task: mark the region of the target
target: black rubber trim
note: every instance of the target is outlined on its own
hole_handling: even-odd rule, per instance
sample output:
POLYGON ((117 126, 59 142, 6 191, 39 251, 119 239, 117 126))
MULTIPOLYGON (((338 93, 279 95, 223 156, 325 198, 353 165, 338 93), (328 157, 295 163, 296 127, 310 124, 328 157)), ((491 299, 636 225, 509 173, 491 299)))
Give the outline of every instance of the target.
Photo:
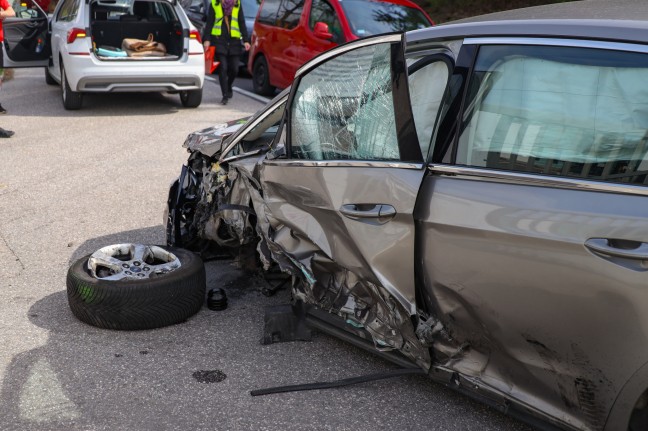
POLYGON ((249 391, 251 396, 258 396, 281 393, 302 391, 334 388, 373 381, 415 374, 422 375, 426 375, 425 371, 419 368, 411 368, 407 369, 400 369, 343 379, 330 382, 318 382, 269 388, 249 391))

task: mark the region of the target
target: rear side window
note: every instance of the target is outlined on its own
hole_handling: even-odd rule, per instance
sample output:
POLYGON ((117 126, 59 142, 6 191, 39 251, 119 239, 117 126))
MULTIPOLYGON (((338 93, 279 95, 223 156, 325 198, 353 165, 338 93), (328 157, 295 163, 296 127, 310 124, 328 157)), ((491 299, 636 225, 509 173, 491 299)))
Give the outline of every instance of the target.
POLYGON ((59 21, 72 21, 76 18, 79 2, 79 0, 64 0, 64 2, 60 8, 58 12, 57 19, 59 21))
POLYGON ((295 28, 299 23, 304 4, 304 0, 283 0, 279 8, 277 15, 277 26, 287 29, 295 28))
POLYGON ((264 0, 259 13, 258 20, 261 23, 272 25, 276 24, 277 13, 281 2, 281 0, 264 0))
POLYGON ((529 46, 493 46, 480 47, 470 87, 457 154, 457 163, 470 166, 621 183, 648 184, 648 86, 648 55, 636 53, 584 48, 529 46))

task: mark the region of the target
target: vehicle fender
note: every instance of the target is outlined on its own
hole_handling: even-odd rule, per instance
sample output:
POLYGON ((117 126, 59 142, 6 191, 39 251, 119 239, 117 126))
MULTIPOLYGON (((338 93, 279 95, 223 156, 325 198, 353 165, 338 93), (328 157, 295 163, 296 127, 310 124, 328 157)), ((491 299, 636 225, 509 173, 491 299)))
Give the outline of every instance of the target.
POLYGON ((606 431, 628 430, 629 420, 635 405, 639 398, 648 387, 648 361, 633 374, 620 391, 609 413, 604 429, 606 431))

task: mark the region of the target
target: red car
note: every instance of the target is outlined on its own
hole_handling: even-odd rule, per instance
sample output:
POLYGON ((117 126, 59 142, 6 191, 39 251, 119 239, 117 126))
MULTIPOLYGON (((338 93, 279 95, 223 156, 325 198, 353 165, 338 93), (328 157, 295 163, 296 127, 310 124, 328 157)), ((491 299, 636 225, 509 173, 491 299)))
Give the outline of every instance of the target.
POLYGON ((273 95, 276 88, 285 88, 291 84, 298 68, 319 54, 340 44, 372 35, 397 31, 407 31, 432 26, 433 22, 430 18, 419 6, 408 0, 264 0, 258 12, 252 35, 251 48, 248 63, 248 71, 252 74, 255 93, 266 95, 273 95))

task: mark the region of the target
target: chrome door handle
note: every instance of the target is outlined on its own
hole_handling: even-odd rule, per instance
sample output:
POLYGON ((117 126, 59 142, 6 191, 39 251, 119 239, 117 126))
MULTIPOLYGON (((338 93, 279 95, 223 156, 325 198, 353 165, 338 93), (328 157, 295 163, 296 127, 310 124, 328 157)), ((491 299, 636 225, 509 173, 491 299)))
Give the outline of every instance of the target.
POLYGON ((585 242, 585 246, 589 249, 595 252, 606 255, 635 260, 648 260, 648 243, 626 240, 621 240, 602 238, 590 238, 585 242))
POLYGON ((380 224, 384 224, 393 218, 396 214, 396 210, 391 205, 383 204, 345 204, 340 208, 340 212, 347 217, 356 220, 370 219, 374 222, 380 224))

